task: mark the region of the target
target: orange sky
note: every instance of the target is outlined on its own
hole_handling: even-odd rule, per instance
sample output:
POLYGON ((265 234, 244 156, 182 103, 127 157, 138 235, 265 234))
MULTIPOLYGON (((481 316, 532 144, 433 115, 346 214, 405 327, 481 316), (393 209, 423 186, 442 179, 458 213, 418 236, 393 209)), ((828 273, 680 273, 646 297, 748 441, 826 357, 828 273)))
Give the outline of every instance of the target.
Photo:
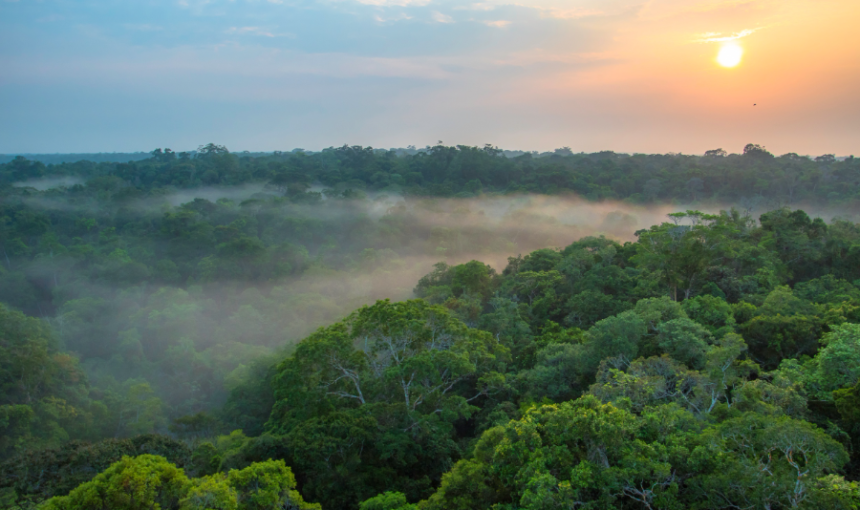
POLYGON ((123 4, 106 0, 86 2, 0 2, 0 139, 0 153, 145 150, 166 146, 186 151, 210 140, 235 150, 316 149, 345 143, 387 147, 444 143, 479 145, 490 143, 511 149, 547 150, 567 145, 576 151, 663 152, 699 153, 718 147, 738 153, 746 143, 758 143, 777 153, 856 155, 860 135, 860 0, 487 0, 476 2, 449 0, 186 0, 123 4), (740 66, 724 69, 714 61, 724 39, 733 38, 745 50, 740 66))
MULTIPOLYGON (((613 130, 590 133, 588 127, 578 129, 580 135, 590 140, 601 140, 609 148, 619 139, 627 149, 649 153, 649 148, 660 144, 667 151, 666 138, 675 139, 677 151, 702 150, 716 144, 737 152, 747 141, 757 141, 781 153, 792 151, 853 153, 860 147, 860 2, 843 0, 807 1, 802 0, 750 1, 648 1, 638 12, 633 2, 615 2, 614 9, 599 10, 600 2, 532 2, 548 6, 593 3, 595 14, 582 19, 580 23, 614 33, 613 40, 597 53, 554 55, 554 59, 616 59, 616 63, 585 70, 563 71, 554 76, 530 75, 508 99, 538 91, 554 109, 567 109, 571 116, 599 117, 600 112, 609 113, 616 123, 613 130), (744 48, 743 59, 737 67, 728 69, 717 64, 715 57, 725 42, 706 40, 723 39, 751 32, 730 42, 744 48)), ((563 15, 564 11, 549 11, 548 16, 563 15)))

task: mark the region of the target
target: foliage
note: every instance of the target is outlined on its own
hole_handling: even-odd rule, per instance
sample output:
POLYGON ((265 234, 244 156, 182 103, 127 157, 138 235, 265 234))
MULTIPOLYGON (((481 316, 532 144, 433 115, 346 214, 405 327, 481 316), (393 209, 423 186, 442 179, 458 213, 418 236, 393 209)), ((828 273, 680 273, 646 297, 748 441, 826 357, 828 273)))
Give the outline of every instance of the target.
POLYGON ((34 450, 28 450, 3 462, 0 466, 0 488, 7 488, 13 490, 19 499, 19 504, 38 503, 51 497, 66 494, 75 487, 91 479, 94 475, 103 471, 126 456, 136 456, 144 454, 163 456, 178 467, 189 467, 192 461, 191 452, 183 443, 158 435, 144 435, 126 439, 107 439, 94 443, 71 441, 59 447, 34 450))
POLYGON ((0 456, 0 505, 30 509, 46 501, 45 508, 317 508, 303 499, 343 509, 488 508, 858 508, 860 376, 860 226, 843 219, 827 222, 778 204, 797 200, 854 207, 858 162, 774 156, 752 144, 740 156, 712 150, 706 157, 599 154, 504 154, 495 148, 439 147, 397 152, 347 146, 314 153, 238 155, 211 143, 192 155, 162 150, 134 163, 40 165, 19 158, 0 167, 0 456), (481 226, 469 197, 528 201, 527 192, 576 193, 588 200, 623 199, 630 203, 691 202, 691 209, 671 213, 664 223, 633 233, 636 220, 620 212, 607 214, 601 227, 611 234, 581 237, 582 231, 524 209, 504 214, 497 229, 481 226), (60 175, 79 178, 82 184, 41 191, 9 183, 60 175), (205 200, 194 186, 211 185, 243 199, 205 200), (709 215, 707 200, 742 201, 744 207, 709 215), (498 269, 478 260, 497 253, 520 253, 498 269), (755 220, 751 209, 771 208, 755 220))
POLYGON ((100 510, 108 508, 121 508, 131 510, 142 510, 154 508, 176 508, 188 485, 188 479, 181 470, 168 462, 162 457, 151 455, 142 455, 138 457, 124 457, 91 480, 72 490, 68 496, 58 496, 47 501, 41 508, 48 510, 100 510))
POLYGON ((277 508, 299 510, 320 510, 320 505, 307 503, 295 489, 296 483, 291 471, 282 461, 267 461, 253 464, 242 470, 231 470, 226 475, 221 473, 189 480, 182 469, 175 466, 162 457, 148 454, 135 457, 125 456, 92 479, 74 488, 68 495, 51 498, 38 508, 48 510, 63 509, 100 510, 121 508, 131 510, 143 509, 182 510, 260 510, 277 508))

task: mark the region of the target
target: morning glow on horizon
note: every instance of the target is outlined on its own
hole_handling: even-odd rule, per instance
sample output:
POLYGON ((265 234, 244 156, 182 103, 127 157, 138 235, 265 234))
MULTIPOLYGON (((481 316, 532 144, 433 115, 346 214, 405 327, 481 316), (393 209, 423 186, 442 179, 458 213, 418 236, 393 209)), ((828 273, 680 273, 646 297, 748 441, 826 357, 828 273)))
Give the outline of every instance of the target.
POLYGON ((5 71, 0 79, 0 153, 135 151, 167 146, 186 150, 212 140, 238 150, 318 149, 343 143, 387 147, 431 144, 440 139, 450 143, 545 151, 566 145, 578 151, 661 152, 701 153, 716 146, 740 148, 752 140, 780 153, 849 155, 857 151, 860 134, 860 33, 860 1, 754 0, 743 2, 728 0, 540 0, 467 2, 436 0, 311 0, 284 2, 209 0, 156 1, 147 4, 45 0, 0 2, 0 60, 5 71))

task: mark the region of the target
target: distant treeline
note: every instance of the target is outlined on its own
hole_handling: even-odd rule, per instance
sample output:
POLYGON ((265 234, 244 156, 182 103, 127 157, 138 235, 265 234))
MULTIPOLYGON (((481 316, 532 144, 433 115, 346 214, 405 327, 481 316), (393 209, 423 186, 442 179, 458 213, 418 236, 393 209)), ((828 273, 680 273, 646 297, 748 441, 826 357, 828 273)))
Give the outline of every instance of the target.
POLYGON ((369 193, 399 194, 415 196, 468 197, 490 193, 508 194, 529 193, 556 194, 574 193, 590 200, 623 200, 633 203, 712 201, 774 206, 796 204, 855 204, 860 183, 860 161, 852 156, 841 160, 830 154, 812 158, 791 153, 776 157, 760 145, 748 144, 741 154, 730 154, 719 148, 700 156, 665 154, 572 153, 567 147, 546 154, 507 152, 489 145, 481 147, 439 145, 420 150, 412 149, 388 150, 346 145, 317 152, 232 153, 222 146, 208 144, 191 153, 157 149, 144 158, 123 163, 91 160, 49 165, 20 156, 0 167, 0 185, 45 178, 72 177, 93 181, 89 186, 101 188, 118 200, 159 192, 164 188, 187 188, 262 183, 296 201, 313 201, 328 197, 357 197, 369 193))
POLYGON ((77 153, 35 154, 0 154, 0 163, 8 163, 19 157, 49 165, 56 165, 66 163, 73 163, 81 161, 88 161, 98 163, 114 163, 136 161, 144 160, 150 158, 151 154, 147 152, 136 152, 132 153, 77 153))

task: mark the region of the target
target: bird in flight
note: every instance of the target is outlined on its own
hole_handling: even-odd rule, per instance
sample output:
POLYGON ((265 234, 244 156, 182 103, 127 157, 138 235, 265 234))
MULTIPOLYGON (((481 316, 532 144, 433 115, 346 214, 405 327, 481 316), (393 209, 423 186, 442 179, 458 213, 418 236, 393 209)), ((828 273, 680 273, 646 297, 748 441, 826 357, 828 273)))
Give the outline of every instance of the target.
POLYGON ((754 104, 755 107, 757 104, 754 104))

